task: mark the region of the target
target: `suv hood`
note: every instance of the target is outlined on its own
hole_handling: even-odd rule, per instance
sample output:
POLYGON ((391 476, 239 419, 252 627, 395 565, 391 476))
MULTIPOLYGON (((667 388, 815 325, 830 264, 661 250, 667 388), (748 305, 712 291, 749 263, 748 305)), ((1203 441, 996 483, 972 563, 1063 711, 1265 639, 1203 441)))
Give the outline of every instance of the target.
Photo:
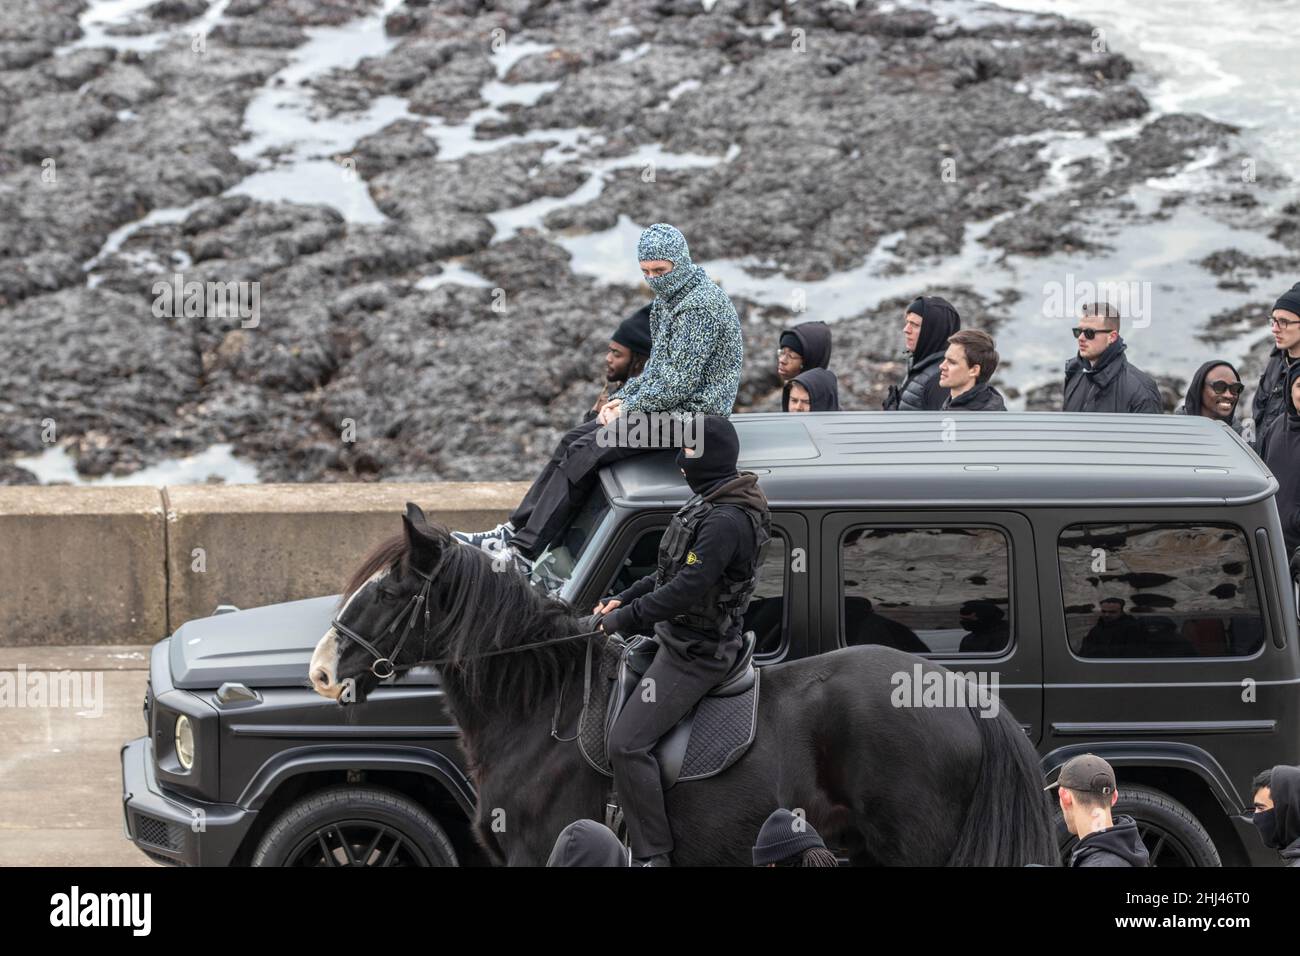
POLYGON ((169 658, 174 686, 186 689, 215 688, 225 681, 241 682, 251 687, 288 686, 311 686, 306 675, 314 647, 330 628, 333 614, 338 604, 338 595, 334 595, 224 613, 187 622, 172 635, 169 658))

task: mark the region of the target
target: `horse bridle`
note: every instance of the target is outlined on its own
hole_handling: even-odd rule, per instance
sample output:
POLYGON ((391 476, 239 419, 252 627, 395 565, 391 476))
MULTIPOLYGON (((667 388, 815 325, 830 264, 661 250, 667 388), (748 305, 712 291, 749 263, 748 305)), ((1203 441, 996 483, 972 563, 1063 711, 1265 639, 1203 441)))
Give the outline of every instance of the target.
MULTIPOLYGON (((423 631, 427 642, 430 620, 430 612, 428 599, 434 578, 442 563, 441 557, 432 570, 426 573, 413 566, 409 568, 425 580, 420 589, 394 617, 384 634, 392 634, 405 616, 407 623, 390 656, 386 658, 373 644, 351 628, 341 623, 336 616, 330 623, 336 632, 358 644, 375 659, 370 666, 370 671, 382 681, 396 674, 395 662, 399 657, 404 644, 414 630, 423 607, 424 626, 423 631)), ((476 658, 524 651, 572 640, 582 639, 605 634, 602 628, 587 632, 472 655, 476 658)), ((444 658, 417 661, 409 666, 442 665, 450 661, 444 658)))

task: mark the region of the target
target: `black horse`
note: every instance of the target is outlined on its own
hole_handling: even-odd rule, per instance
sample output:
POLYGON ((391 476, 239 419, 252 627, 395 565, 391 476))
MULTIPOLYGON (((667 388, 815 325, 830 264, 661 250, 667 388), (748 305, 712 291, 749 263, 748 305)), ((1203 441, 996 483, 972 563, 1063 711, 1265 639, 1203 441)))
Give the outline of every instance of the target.
MULTIPOLYGON (((679 784, 666 793, 678 865, 750 865, 750 848, 765 818, 777 807, 800 808, 831 846, 863 865, 1055 865, 1058 861, 1038 757, 1011 713, 1000 707, 996 717, 982 717, 965 707, 899 707, 891 704, 892 675, 944 669, 889 647, 859 646, 764 668, 757 738, 742 758, 718 776, 679 784)), ((494 566, 492 555, 451 540, 445 529, 430 526, 417 506, 408 504, 403 533, 378 548, 355 574, 334 623, 315 649, 308 675, 319 694, 338 700, 349 683, 359 702, 379 683, 371 667, 378 658, 391 658, 398 673, 419 661, 436 660, 478 796, 475 832, 497 863, 543 865, 562 827, 580 818, 602 819, 609 780, 591 769, 574 744, 551 735, 557 700, 559 737, 572 736, 581 706, 585 640, 555 641, 588 628, 566 603, 540 595, 515 571, 494 566), (517 652, 508 650, 544 641, 555 642, 517 652)))

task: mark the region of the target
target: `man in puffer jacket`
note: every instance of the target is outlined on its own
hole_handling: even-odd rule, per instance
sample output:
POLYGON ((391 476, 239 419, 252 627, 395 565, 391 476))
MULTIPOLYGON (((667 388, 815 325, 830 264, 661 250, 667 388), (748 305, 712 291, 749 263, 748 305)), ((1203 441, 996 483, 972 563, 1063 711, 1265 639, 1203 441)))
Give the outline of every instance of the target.
POLYGON ((940 366, 950 337, 961 329, 960 317, 956 309, 942 297, 924 296, 916 299, 908 307, 904 317, 905 348, 910 355, 908 372, 900 385, 891 386, 883 405, 884 410, 932 411, 940 409, 950 392, 939 385, 940 366))
POLYGON ((1073 331, 1079 353, 1066 364, 1063 409, 1067 412, 1124 413, 1163 413, 1163 404, 1157 384, 1149 375, 1128 362, 1124 354, 1127 345, 1119 334, 1121 318, 1117 309, 1107 303, 1094 303, 1084 308, 1077 327, 1073 331))

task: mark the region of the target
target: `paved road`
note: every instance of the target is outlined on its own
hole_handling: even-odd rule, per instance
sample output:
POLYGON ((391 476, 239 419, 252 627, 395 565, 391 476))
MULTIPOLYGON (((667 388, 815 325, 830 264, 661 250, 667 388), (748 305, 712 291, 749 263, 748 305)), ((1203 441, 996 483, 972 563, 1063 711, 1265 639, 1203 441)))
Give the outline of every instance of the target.
POLYGON ((143 734, 142 703, 147 679, 148 647, 132 646, 0 648, 0 729, 0 865, 155 866, 123 836, 119 748, 125 741, 143 734), (79 706, 42 706, 37 689, 60 686, 51 676, 64 670, 78 674, 79 693, 66 700, 79 706), (27 706, 16 706, 11 691, 24 691, 21 702, 27 706))

